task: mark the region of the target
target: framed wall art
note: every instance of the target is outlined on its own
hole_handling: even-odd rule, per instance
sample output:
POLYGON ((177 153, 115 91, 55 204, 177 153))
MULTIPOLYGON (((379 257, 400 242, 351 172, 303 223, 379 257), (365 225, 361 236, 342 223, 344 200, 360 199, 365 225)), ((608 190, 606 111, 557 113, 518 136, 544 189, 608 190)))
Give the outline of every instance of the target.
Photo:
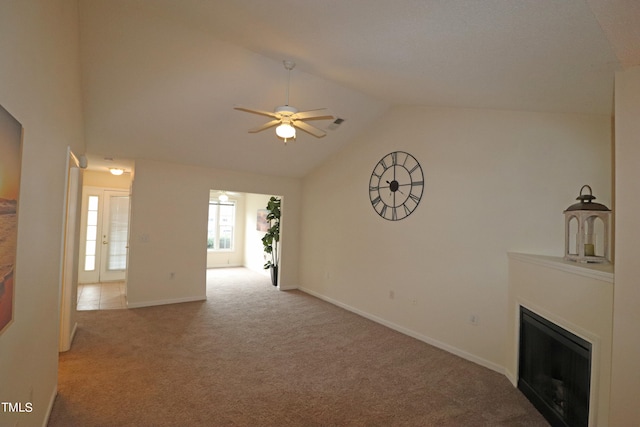
POLYGON ((18 201, 19 197, 21 160, 22 125, 8 112, 0 104, 0 334, 6 330, 14 319, 14 298, 15 290, 14 275, 17 246, 18 201))
POLYGON ((256 228, 258 232, 259 231, 266 232, 269 228, 269 222, 266 218, 268 213, 268 210, 264 209, 259 209, 257 212, 257 224, 256 228))

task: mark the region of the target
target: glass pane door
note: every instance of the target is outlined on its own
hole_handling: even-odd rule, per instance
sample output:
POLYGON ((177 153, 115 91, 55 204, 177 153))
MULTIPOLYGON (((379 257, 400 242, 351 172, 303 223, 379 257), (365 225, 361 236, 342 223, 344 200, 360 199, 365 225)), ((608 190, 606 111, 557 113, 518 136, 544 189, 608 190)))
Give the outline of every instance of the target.
POLYGON ((100 273, 100 281, 105 281, 124 280, 126 268, 128 245, 129 199, 128 193, 116 191, 104 191, 105 207, 103 218, 102 237, 102 259, 100 273))
POLYGON ((107 281, 124 281, 126 272, 128 251, 129 195, 127 191, 109 190, 92 187, 84 187, 81 241, 81 248, 78 283, 95 283, 107 281))

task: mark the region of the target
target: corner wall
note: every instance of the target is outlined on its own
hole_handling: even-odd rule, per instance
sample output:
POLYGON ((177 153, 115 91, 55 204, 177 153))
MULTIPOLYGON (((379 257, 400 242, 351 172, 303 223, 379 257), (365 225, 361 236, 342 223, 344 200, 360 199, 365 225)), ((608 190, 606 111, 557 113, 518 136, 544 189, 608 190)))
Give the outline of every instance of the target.
POLYGON ((563 256, 564 247, 564 209, 574 202, 582 185, 590 184, 599 202, 610 205, 611 173, 610 117, 603 116, 444 108, 396 107, 385 116, 371 130, 304 179, 303 190, 303 219, 301 281, 302 289, 498 371, 504 372, 507 305, 507 251, 563 256), (373 167, 384 155, 397 150, 407 151, 416 157, 424 169, 425 185, 422 202, 408 218, 395 222, 384 220, 373 210, 369 197, 368 186, 373 167))
POLYGON ((33 410, 29 413, 15 413, 0 411, 0 426, 37 426, 45 424, 56 392, 58 359, 59 303, 67 147, 77 154, 84 153, 78 50, 78 13, 76 0, 22 0, 0 2, 0 102, 24 127, 18 227, 18 244, 15 280, 14 321, 0 336, 0 402, 24 403, 31 402, 33 410))
POLYGON ((640 262, 638 262, 638 241, 640 241, 640 228, 638 224, 638 213, 640 209, 639 187, 640 177, 640 66, 616 74, 615 113, 615 156, 616 170, 615 174, 616 202, 614 209, 616 221, 614 307, 613 330, 613 358, 610 426, 623 426, 640 425, 640 407, 637 400, 640 395, 640 340, 638 330, 640 323, 640 287, 638 281, 640 274, 640 262))

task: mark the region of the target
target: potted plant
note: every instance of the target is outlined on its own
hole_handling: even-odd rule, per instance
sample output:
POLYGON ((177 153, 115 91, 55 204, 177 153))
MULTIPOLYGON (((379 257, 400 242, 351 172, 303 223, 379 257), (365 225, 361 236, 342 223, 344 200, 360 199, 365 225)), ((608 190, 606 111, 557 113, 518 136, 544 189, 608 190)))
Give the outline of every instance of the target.
POLYGON ((265 234, 261 239, 264 247, 264 252, 270 255, 270 259, 264 264, 264 269, 271 269, 271 277, 273 286, 277 286, 279 254, 278 249, 278 244, 280 236, 281 199, 272 196, 267 205, 267 214, 266 219, 269 223, 269 227, 265 234))

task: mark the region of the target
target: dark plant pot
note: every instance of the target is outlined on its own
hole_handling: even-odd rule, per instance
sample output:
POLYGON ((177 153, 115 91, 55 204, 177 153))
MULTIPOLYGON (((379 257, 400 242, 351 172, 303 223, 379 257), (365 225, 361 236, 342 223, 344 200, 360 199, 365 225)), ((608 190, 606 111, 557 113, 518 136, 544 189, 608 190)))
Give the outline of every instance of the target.
POLYGON ((279 267, 271 265, 273 266, 270 266, 271 276, 272 285, 275 286, 279 285, 278 284, 278 268, 279 267))

